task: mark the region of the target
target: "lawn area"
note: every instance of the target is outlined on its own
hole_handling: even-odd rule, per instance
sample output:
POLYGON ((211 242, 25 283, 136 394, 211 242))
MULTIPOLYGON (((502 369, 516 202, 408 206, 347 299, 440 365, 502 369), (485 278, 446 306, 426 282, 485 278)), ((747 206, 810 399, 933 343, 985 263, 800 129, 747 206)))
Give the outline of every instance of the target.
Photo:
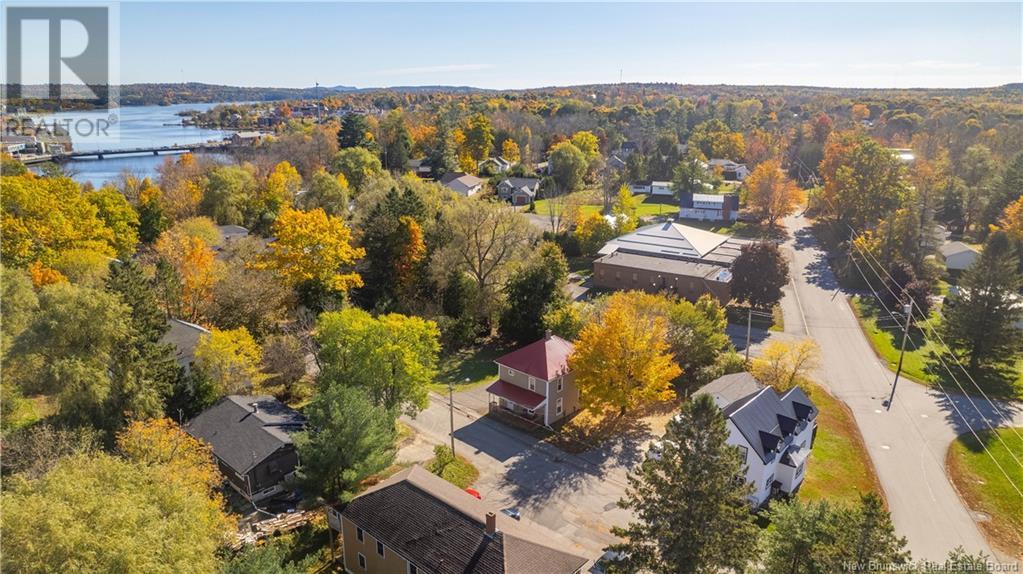
MULTIPOLYGON (((637 212, 638 217, 649 217, 661 215, 666 216, 673 216, 679 212, 678 202, 672 197, 653 196, 648 194, 635 194, 632 196, 639 201, 637 212)), ((600 213, 602 209, 601 195, 589 191, 582 191, 572 195, 581 195, 586 197, 586 203, 581 206, 581 214, 600 213)), ((541 199, 534 202, 535 214, 546 216, 550 214, 551 205, 548 200, 541 199)), ((556 214, 560 214, 565 202, 553 205, 556 214)))
POLYGON ((497 368, 494 359, 513 350, 503 346, 499 341, 491 340, 483 344, 453 353, 442 355, 439 366, 439 372, 435 383, 430 386, 431 390, 442 393, 447 392, 449 382, 453 384, 456 391, 469 389, 494 380, 497 376, 497 368))
MULTIPOLYGON (((938 330, 941 316, 935 311, 926 323, 919 323, 911 327, 903 363, 903 376, 922 384, 931 385, 938 383, 947 392, 963 392, 937 359, 944 347, 929 338, 930 332, 926 325, 938 330)), ((856 296, 851 299, 850 303, 860 322, 862 328, 876 353, 887 362, 889 368, 895 371, 897 367, 903 327, 897 324, 874 300, 856 296)), ((1017 361, 1014 369, 999 369, 989 368, 970 374, 987 395, 994 397, 1016 399, 1023 398, 1023 359, 1017 361)), ((945 362, 951 367, 956 378, 969 394, 979 394, 973 384, 951 360, 946 357, 945 362)))
POLYGON ((805 390, 819 409, 817 435, 799 496, 806 500, 826 500, 830 502, 853 503, 858 501, 861 493, 874 492, 884 497, 858 428, 848 407, 817 385, 812 384, 805 390))
POLYGON ((1023 556, 1023 500, 992 460, 992 455, 1014 484, 1023 485, 1023 470, 1010 454, 1010 448, 1017 459, 1023 460, 1023 442, 1017 434, 1023 435, 1023 428, 1011 429, 997 429, 998 437, 989 431, 978 433, 991 455, 987 454, 972 433, 961 435, 950 447, 945 461, 949 475, 958 492, 970 509, 989 515, 991 520, 980 522, 980 526, 994 546, 1017 557, 1023 556))
POLYGON ((425 467, 426 469, 462 489, 467 488, 479 478, 479 472, 474 465, 462 456, 452 457, 450 448, 442 445, 437 445, 434 450, 435 454, 434 458, 426 462, 425 467))
POLYGON ((748 307, 733 304, 726 307, 726 316, 729 323, 735 325, 745 328, 749 322, 753 328, 779 332, 784 330, 784 320, 780 305, 775 305, 770 312, 770 316, 764 311, 755 309, 750 322, 748 314, 748 307))

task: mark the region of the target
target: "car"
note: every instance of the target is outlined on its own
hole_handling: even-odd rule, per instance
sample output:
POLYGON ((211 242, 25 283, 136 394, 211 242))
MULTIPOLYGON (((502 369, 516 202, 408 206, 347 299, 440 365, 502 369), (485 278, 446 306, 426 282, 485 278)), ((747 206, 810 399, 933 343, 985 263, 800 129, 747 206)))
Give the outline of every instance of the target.
POLYGON ((520 520, 521 516, 519 510, 516 508, 506 508, 501 510, 502 513, 516 520, 520 520))
POLYGON ((646 458, 649 460, 660 460, 662 456, 662 440, 653 440, 650 444, 646 453, 646 458))
POLYGON ((590 570, 590 574, 606 574, 608 564, 622 559, 626 557, 626 554, 619 552, 608 550, 594 563, 590 570))

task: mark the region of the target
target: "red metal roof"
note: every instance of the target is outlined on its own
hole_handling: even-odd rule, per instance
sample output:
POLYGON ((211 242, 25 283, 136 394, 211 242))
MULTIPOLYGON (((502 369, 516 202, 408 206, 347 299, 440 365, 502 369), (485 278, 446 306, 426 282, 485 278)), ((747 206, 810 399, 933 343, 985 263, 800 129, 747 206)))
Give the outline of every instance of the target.
POLYGON ((528 409, 535 409, 545 401, 545 397, 537 393, 513 384, 503 380, 498 379, 487 388, 487 392, 498 396, 514 403, 528 409))
POLYGON ((516 350, 495 360, 499 364, 534 377, 548 381, 568 372, 567 360, 574 350, 573 343, 555 335, 551 335, 526 346, 516 350))

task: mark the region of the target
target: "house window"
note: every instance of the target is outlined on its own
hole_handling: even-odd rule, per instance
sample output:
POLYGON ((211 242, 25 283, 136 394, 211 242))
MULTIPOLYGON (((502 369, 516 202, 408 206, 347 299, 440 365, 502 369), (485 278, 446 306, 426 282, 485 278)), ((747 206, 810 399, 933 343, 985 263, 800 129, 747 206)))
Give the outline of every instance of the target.
POLYGON ((534 377, 530 376, 528 380, 528 389, 531 391, 535 391, 536 384, 536 380, 534 377))
POLYGON ((745 463, 748 461, 748 448, 744 446, 740 445, 738 447, 740 451, 742 458, 742 462, 745 463))
POLYGON ((385 555, 385 548, 383 543, 379 541, 377 541, 376 546, 376 550, 378 555, 382 557, 385 555))
POLYGON ((765 484, 765 489, 770 489, 772 484, 774 481, 775 476, 772 474, 773 475, 769 476, 765 484))
POLYGON ((795 475, 797 478, 801 476, 804 471, 805 467, 805 462, 799 465, 796 470, 795 475))
POLYGON ((364 541, 364 532, 362 528, 357 527, 356 534, 357 539, 360 543, 364 541))
POLYGON ((410 562, 409 561, 407 570, 407 574, 418 574, 418 567, 414 564, 410 562))
POLYGON ((362 570, 366 570, 367 566, 366 564, 366 560, 365 556, 361 553, 358 553, 358 562, 359 566, 362 570))
POLYGON ((563 411, 563 399, 559 397, 556 402, 556 414, 561 415, 563 411))
POLYGON ((639 281, 638 280, 638 274, 633 272, 632 277, 633 282, 639 281))
POLYGON ((563 390, 563 379, 559 378, 557 382, 557 391, 560 392, 563 390))

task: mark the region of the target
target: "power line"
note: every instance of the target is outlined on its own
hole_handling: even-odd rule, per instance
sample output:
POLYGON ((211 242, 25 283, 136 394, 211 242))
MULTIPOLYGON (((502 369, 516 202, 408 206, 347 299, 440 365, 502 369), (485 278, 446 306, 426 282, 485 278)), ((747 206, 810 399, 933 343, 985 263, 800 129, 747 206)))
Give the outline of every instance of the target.
MULTIPOLYGON (((1016 456, 1010 447, 992 425, 986 416, 976 404, 939 354, 939 361, 976 411, 987 427, 1022 469, 1023 463, 1016 456)), ((1023 498, 1023 492, 1011 479, 998 462, 966 418, 938 380, 934 380, 936 385, 963 421, 971 433, 1017 492, 1023 498)), ((891 276, 870 253, 863 250, 857 245, 855 240, 859 234, 851 225, 846 224, 850 231, 850 244, 864 259, 871 271, 897 301, 899 298, 887 283, 867 260, 869 256, 885 273, 890 280, 895 281, 891 276)), ((895 322, 899 322, 896 316, 887 306, 864 274, 855 257, 851 258, 860 275, 867 284, 874 296, 895 322)), ((992 407, 1001 417, 1006 418, 999 408, 983 392, 974 380, 974 385, 978 388, 992 407)), ((823 196, 836 214, 837 210, 830 198, 823 196)), ((1010 430, 1023 440, 1018 431, 1010 425, 1010 430)), ((941 341, 950 354, 954 357, 950 347, 941 341)), ((912 300, 910 300, 910 319, 912 316, 912 300)))
MULTIPOLYGON (((990 451, 985 442, 981 440, 978 434, 945 390, 939 381, 935 381, 938 388, 962 420, 984 451, 991 459, 1013 489, 1023 498, 1023 490, 1013 482, 1013 480, 990 451)), ((871 283, 862 270, 855 258, 853 258, 853 262, 858 272, 886 312, 894 319, 896 319, 895 315, 887 306, 879 296, 871 283)), ((874 273, 880 278, 875 271, 874 273)))

